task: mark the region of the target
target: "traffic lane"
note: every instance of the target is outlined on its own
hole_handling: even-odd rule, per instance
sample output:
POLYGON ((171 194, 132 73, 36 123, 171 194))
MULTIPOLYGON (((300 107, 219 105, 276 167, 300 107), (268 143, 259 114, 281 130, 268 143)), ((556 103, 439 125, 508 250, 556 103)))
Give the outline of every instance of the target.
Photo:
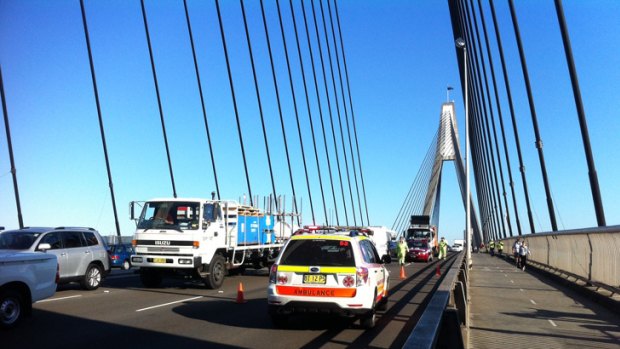
POLYGON ((403 344, 414 325, 411 315, 417 313, 421 302, 415 298, 427 293, 424 288, 430 285, 434 277, 433 265, 411 265, 407 267, 407 280, 399 280, 398 264, 391 264, 389 309, 385 312, 380 312, 376 328, 366 332, 350 320, 310 316, 295 318, 287 329, 274 329, 267 314, 266 301, 266 289, 268 280, 265 276, 249 275, 228 277, 221 290, 206 290, 202 285, 174 280, 166 280, 163 288, 147 289, 137 287, 140 283, 138 278, 107 279, 101 294, 71 289, 67 291, 82 293, 84 298, 60 301, 55 304, 35 304, 35 315, 11 333, 6 343, 26 345, 19 348, 49 346, 48 338, 71 338, 72 348, 85 343, 104 343, 109 346, 110 338, 120 338, 136 345, 147 343, 153 347, 168 347, 172 345, 206 344, 210 347, 225 347, 230 346, 266 348, 309 347, 328 346, 339 343, 363 347, 372 346, 388 348, 403 344), (182 302, 138 312, 138 305, 147 304, 151 306, 168 302, 171 298, 182 302), (238 284, 243 283, 245 304, 235 304, 238 284), (188 301, 184 299, 191 295, 204 297, 188 301), (33 328, 37 328, 37 336, 27 335, 33 328))

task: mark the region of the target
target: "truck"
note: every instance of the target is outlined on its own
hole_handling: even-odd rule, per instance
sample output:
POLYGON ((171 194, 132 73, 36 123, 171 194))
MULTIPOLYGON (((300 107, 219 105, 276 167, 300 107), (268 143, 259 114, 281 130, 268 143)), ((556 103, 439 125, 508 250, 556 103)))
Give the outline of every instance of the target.
MULTIPOLYGON (((41 252, 26 252, 2 249, 2 234, 0 234, 0 328, 10 328, 15 326, 25 317, 32 314, 32 303, 54 296, 59 278, 57 256, 41 252)), ((38 247, 44 250, 50 248, 50 244, 42 244, 38 247)))
POLYGON ((131 266, 138 267, 141 281, 145 287, 158 287, 164 277, 172 276, 202 280, 207 288, 216 289, 222 286, 226 274, 238 272, 249 266, 259 269, 269 265, 274 261, 284 244, 283 236, 277 236, 283 229, 274 229, 278 219, 277 215, 267 214, 254 207, 242 205, 235 201, 195 198, 158 198, 144 202, 140 216, 136 218, 134 213, 137 202, 130 203, 131 218, 138 221, 132 242, 134 253, 131 257, 131 266))
POLYGON ((430 224, 430 216, 426 215, 412 215, 410 218, 410 225, 405 234, 407 240, 413 239, 418 240, 426 240, 431 246, 434 256, 438 256, 439 252, 438 243, 437 230, 436 226, 430 224))
POLYGON ((465 240, 463 239, 455 239, 453 243, 453 250, 457 252, 463 251, 465 244, 465 240))

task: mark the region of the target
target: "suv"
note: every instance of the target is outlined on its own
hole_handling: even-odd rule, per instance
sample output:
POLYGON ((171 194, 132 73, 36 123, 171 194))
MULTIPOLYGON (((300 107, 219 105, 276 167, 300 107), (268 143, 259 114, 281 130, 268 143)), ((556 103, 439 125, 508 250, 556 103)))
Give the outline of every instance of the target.
POLYGON ((103 279, 110 271, 109 257, 104 241, 97 231, 91 228, 66 227, 50 228, 32 228, 28 227, 24 229, 4 231, 0 234, 0 249, 21 250, 34 252, 40 250, 39 246, 50 247, 47 252, 57 256, 59 268, 59 283, 78 281, 82 287, 88 290, 93 290, 99 287, 103 279))
POLYGON ((318 312, 360 318, 361 325, 367 329, 375 326, 375 311, 387 309, 387 301, 389 273, 382 262, 372 242, 366 235, 355 230, 347 231, 326 230, 307 228, 297 232, 288 240, 270 271, 268 291, 268 310, 274 324, 280 326, 286 323, 289 316, 295 313, 318 312))
POLYGON ((407 241, 408 248, 408 252, 406 256, 406 261, 421 261, 427 263, 433 261, 433 252, 431 247, 426 239, 414 239, 407 241))

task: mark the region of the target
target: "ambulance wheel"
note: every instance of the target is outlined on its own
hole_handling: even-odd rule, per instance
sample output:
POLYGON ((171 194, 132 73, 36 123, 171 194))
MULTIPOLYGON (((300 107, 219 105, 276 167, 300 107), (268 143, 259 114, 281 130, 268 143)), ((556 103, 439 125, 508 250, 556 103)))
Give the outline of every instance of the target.
POLYGON ((366 329, 370 329, 374 327, 376 322, 376 310, 375 312, 376 304, 376 292, 375 294, 375 301, 373 301, 373 304, 371 309, 365 314, 361 316, 360 320, 360 324, 362 328, 366 329))
POLYGON ((226 272, 225 260, 221 255, 217 254, 213 258, 208 268, 208 275, 204 279, 205 284, 207 288, 212 289, 217 289, 221 287, 223 283, 226 272))

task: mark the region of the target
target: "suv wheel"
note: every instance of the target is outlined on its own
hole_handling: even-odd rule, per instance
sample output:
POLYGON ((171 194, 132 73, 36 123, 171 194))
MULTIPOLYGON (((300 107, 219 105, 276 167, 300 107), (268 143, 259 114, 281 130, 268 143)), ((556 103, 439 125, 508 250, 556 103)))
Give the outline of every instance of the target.
POLYGON ((367 313, 361 316, 360 321, 361 326, 365 329, 370 329, 374 327, 376 322, 376 313, 375 309, 376 301, 376 291, 372 307, 367 313))
POLYGON ((18 323, 21 318, 23 314, 23 301, 22 297, 18 292, 14 290, 8 289, 0 293, 0 327, 4 328, 8 328, 12 327, 18 323))
POLYGON ((93 290, 97 289, 101 285, 102 279, 102 274, 101 269, 98 265, 91 264, 87 269, 82 281, 81 286, 87 290, 93 290))
POLYGON ((204 279, 205 284, 207 288, 212 289, 217 289, 221 287, 223 283, 226 272, 225 261, 221 255, 217 254, 213 258, 208 268, 208 275, 204 279))

